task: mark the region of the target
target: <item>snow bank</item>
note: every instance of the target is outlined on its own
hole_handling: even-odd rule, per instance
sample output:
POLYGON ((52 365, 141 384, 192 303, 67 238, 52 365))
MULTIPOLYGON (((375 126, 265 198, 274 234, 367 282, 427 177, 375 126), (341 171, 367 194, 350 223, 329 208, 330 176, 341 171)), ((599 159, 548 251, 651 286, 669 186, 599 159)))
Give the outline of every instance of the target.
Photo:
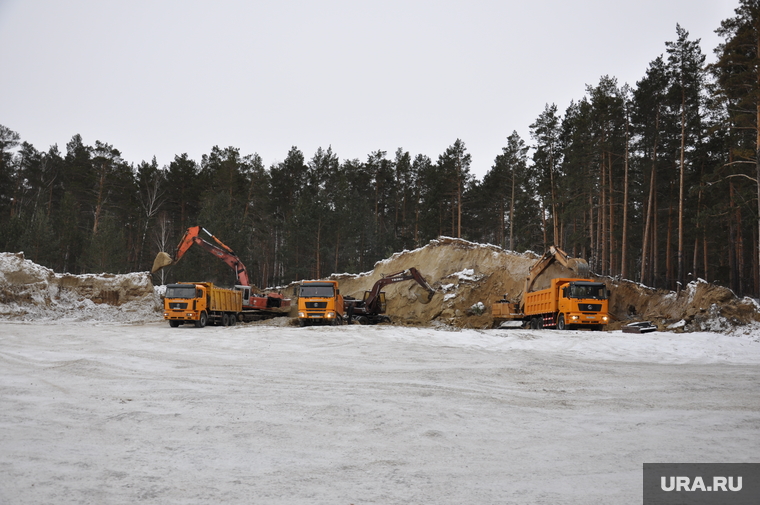
POLYGON ((142 322, 161 319, 160 298, 153 286, 148 271, 117 275, 111 274, 88 274, 84 275, 58 274, 49 269, 24 258, 23 253, 0 253, 0 318, 15 320, 58 320, 118 322, 123 323, 142 322))

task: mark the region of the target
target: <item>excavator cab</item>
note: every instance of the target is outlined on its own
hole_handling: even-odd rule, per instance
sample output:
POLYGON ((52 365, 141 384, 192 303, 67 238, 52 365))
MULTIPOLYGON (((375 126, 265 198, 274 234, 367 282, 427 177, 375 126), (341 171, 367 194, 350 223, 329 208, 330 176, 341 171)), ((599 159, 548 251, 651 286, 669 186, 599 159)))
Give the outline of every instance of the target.
POLYGON ((250 306, 251 290, 251 286, 236 285, 234 289, 241 291, 242 296, 242 300, 243 306, 250 306))
MULTIPOLYGON (((386 300, 386 296, 385 292, 381 292, 377 294, 377 299, 375 303, 378 308, 377 314, 382 314, 386 312, 387 307, 386 300)), ((365 305, 371 296, 371 291, 365 291, 363 299, 365 305)))

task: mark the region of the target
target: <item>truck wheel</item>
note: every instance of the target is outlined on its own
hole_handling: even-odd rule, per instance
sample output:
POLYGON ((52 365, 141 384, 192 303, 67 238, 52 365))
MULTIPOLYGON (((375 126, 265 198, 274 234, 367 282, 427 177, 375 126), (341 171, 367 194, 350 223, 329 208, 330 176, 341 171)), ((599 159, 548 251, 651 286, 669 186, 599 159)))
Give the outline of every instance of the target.
POLYGON ((208 316, 206 312, 205 311, 200 314, 199 318, 195 323, 196 328, 201 328, 205 327, 208 321, 208 316))
POLYGON ((539 324, 539 318, 537 317, 533 317, 530 321, 530 328, 533 329, 539 329, 540 325, 539 324))
POLYGON ((235 326, 237 322, 237 317, 235 314, 231 314, 229 317, 229 325, 231 326, 235 326))
POLYGON ((557 324, 557 329, 560 330, 566 330, 568 329, 565 322, 564 315, 559 315, 558 321, 557 324))
POLYGON ((222 316, 222 325, 225 326, 225 327, 230 325, 230 319, 228 314, 227 313, 223 313, 222 316))
POLYGON ((176 320, 170 320, 169 323, 170 327, 175 328, 176 328, 181 324, 180 321, 176 320))

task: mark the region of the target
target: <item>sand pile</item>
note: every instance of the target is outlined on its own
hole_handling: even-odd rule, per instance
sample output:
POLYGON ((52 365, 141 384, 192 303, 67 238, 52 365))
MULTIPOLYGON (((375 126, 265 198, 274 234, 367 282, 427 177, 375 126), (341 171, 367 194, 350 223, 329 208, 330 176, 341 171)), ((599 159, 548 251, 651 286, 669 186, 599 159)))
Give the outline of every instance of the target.
POLYGON ((142 272, 118 275, 110 274, 88 275, 55 274, 52 270, 25 259, 23 253, 0 253, 0 318, 27 320, 52 319, 92 320, 122 322, 139 322, 160 317, 160 300, 157 295, 148 272, 142 272))
POLYGON ((429 304, 420 303, 418 296, 424 293, 415 281, 406 281, 385 287, 388 308, 387 312, 396 323, 418 324, 436 321, 452 325, 482 327, 490 324, 490 305, 506 293, 516 294, 521 291, 529 268, 535 261, 536 255, 509 253, 498 247, 472 243, 464 240, 442 237, 416 250, 397 253, 387 259, 377 263, 373 271, 357 276, 344 274, 330 277, 339 280, 342 294, 362 298, 364 290, 369 290, 381 276, 395 273, 413 267, 417 268, 429 284, 437 290, 429 304))
MULTIPOLYGON (((490 308, 492 304, 506 295, 508 299, 517 300, 522 293, 530 268, 541 256, 531 252, 521 254, 507 251, 495 246, 474 243, 459 239, 442 237, 419 249, 398 253, 376 264, 374 270, 360 275, 339 274, 329 277, 339 281, 342 294, 360 298, 383 276, 416 267, 437 292, 429 304, 420 303, 417 296, 424 293, 413 280, 390 285, 384 288, 388 302, 387 313, 396 324, 425 324, 436 322, 460 327, 489 328, 492 323, 490 308)), ((728 331, 736 327, 760 321, 760 307, 752 298, 738 299, 729 289, 702 281, 693 282, 679 293, 652 289, 630 281, 590 276, 604 283, 611 289, 610 308, 612 323, 607 327, 614 330, 629 322, 647 320, 664 329, 680 331, 728 331)), ((550 279, 558 277, 577 277, 574 273, 555 262, 535 281, 534 290, 548 287, 550 279)))
POLYGON ((610 311, 618 324, 610 327, 614 328, 631 321, 649 320, 663 330, 667 329, 681 331, 708 331, 725 332, 737 327, 760 321, 760 306, 755 300, 748 297, 741 299, 735 296, 733 292, 727 288, 709 283, 701 279, 690 283, 679 293, 663 290, 657 290, 626 280, 614 280, 607 279, 606 283, 611 290, 610 311))

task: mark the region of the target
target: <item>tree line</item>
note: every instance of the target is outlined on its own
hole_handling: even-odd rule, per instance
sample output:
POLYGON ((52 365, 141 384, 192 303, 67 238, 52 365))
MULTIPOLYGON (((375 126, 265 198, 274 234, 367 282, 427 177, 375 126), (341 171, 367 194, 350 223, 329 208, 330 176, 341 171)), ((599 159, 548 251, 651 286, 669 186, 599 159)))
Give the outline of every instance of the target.
MULTIPOLYGON (((127 164, 116 147, 97 140, 92 146, 75 134, 62 153, 56 145, 42 153, 9 128, 0 125, 0 249, 25 252, 29 259, 63 273, 148 271, 157 251, 172 251, 188 226, 201 225, 235 250, 247 267, 253 284, 270 287, 301 279, 322 277, 334 272, 362 272, 397 251, 419 247, 442 235, 498 245, 511 250, 543 252, 551 243, 588 260, 595 273, 632 279, 654 287, 678 289, 697 277, 727 285, 739 295, 760 294, 760 191, 758 158, 760 103, 760 0, 741 0, 733 17, 723 21, 717 31, 724 41, 715 49, 716 63, 708 65, 699 43, 680 25, 663 53, 652 60, 636 86, 620 85, 614 77, 604 76, 563 111, 548 103, 530 126, 530 140, 513 132, 481 181, 470 172, 471 156, 459 138, 435 158, 403 150, 371 152, 365 159, 342 159, 330 148, 319 148, 309 159, 295 146, 283 160, 266 168, 258 154, 244 155, 236 147, 214 147, 198 161, 182 154, 162 168, 155 161, 127 164)), ((207 280, 230 285, 231 269, 195 247, 158 281, 207 280)))

